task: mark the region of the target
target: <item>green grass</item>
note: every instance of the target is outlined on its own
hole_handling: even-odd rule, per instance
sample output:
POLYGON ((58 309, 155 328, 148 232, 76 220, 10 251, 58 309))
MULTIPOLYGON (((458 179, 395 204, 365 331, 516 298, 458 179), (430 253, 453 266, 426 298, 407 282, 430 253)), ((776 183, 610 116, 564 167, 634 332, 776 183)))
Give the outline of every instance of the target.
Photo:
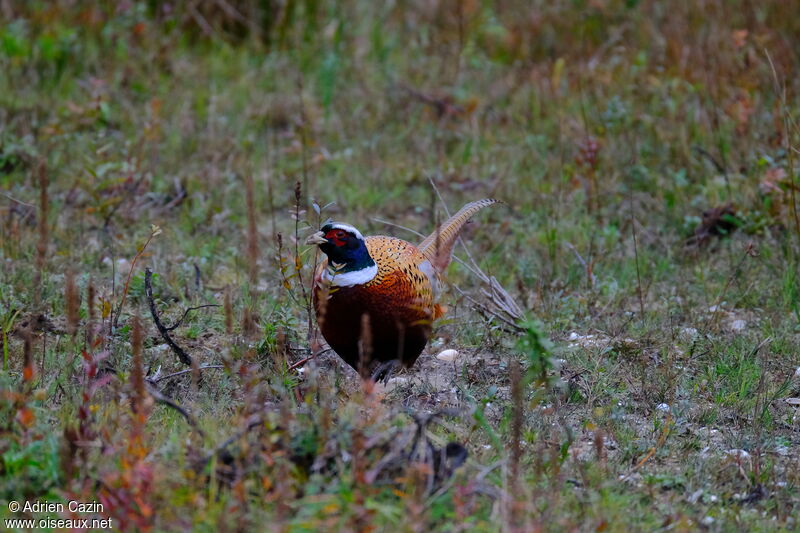
MULTIPOLYGON (((229 529, 299 531, 629 530, 789 531, 798 529, 798 410, 785 399, 800 397, 799 227, 796 211, 799 10, 782 2, 673 3, 664 1, 379 3, 353 0, 337 3, 230 1, 240 18, 211 3, 174 2, 169 11, 150 1, 98 7, 89 2, 9 2, 0 27, 0 320, 3 366, 0 376, 0 514, 6 518, 9 500, 103 501, 116 529, 141 530, 229 529), (290 366, 320 347, 309 333, 306 303, 315 252, 295 243, 329 216, 352 223, 366 234, 386 233, 417 241, 403 226, 427 235, 444 214, 431 179, 451 210, 480 197, 496 197, 507 204, 481 212, 463 235, 481 270, 495 277, 526 313, 518 334, 453 289, 445 296, 448 313, 418 364, 389 393, 371 397, 331 353, 298 371, 290 366), (142 369, 150 377, 185 370, 153 326, 145 296, 144 267, 152 268, 156 306, 169 327, 190 307, 231 302, 233 332, 228 334, 224 307, 195 309, 172 335, 200 365, 222 365, 158 381, 154 390, 182 405, 197 426, 135 385, 133 318, 143 317, 142 369), (422 446, 412 447, 420 423, 421 443, 461 443, 470 452, 468 462, 432 483, 422 446), (736 230, 697 246, 688 244, 707 210, 729 203, 736 209, 736 230), (64 280, 72 270, 80 295, 78 332, 69 335, 64 280), (156 224, 162 229, 136 263, 116 330, 109 327, 109 310, 117 311, 131 263, 156 224), (257 253, 248 252, 247 177, 252 177, 257 253), (433 355, 452 346, 468 356, 446 365, 433 355), (47 181, 47 210, 42 223, 40 166, 47 181), (255 337, 243 334, 245 309, 258 325, 255 337), (514 432, 521 436, 519 465, 512 469, 514 432), (448 411, 424 424, 419 417, 442 410, 448 411)), ((447 279, 472 298, 486 303, 479 279, 455 263, 447 279)))

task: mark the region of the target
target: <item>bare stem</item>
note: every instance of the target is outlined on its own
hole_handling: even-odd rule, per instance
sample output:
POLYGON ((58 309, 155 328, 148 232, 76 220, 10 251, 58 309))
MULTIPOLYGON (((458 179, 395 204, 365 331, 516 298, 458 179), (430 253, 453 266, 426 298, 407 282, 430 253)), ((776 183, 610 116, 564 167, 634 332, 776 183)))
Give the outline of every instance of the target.
MULTIPOLYGON (((189 373, 195 369, 190 368, 168 374, 163 376, 159 376, 152 378, 147 379, 148 382, 154 384, 164 380, 168 379, 189 373)), ((224 368, 224 365, 202 365, 197 367, 197 370, 214 369, 220 369, 224 368)))
POLYGON ((138 250, 131 263, 131 266, 127 278, 120 303, 111 322, 111 332, 113 335, 113 330, 116 329, 120 315, 128 294, 130 281, 137 262, 144 252, 149 244, 155 236, 159 235, 163 231, 157 226, 152 224, 150 235, 142 247, 138 250))

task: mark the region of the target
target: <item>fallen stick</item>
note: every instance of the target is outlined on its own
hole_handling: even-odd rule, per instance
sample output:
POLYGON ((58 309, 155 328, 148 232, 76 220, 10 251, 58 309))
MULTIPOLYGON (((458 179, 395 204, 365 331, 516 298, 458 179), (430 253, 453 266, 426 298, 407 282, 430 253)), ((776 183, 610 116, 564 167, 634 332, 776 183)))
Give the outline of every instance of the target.
POLYGON ((159 317, 153 295, 152 284, 152 272, 149 267, 145 269, 145 284, 146 296, 151 314, 154 322, 160 334, 165 341, 176 354, 182 363, 188 366, 192 366, 192 358, 170 337, 168 329, 164 326, 159 317))
POLYGON ((154 399, 156 402, 171 408, 179 413, 198 434, 201 438, 205 439, 205 433, 201 428, 193 416, 184 408, 176 402, 162 394, 153 385, 148 385, 147 389, 149 393, 154 399))
MULTIPOLYGON (((181 375, 191 372, 194 370, 190 368, 175 372, 162 376, 154 378, 146 378, 148 382, 154 384, 167 379, 181 375)), ((202 365, 198 367, 198 370, 211 369, 221 369, 225 367, 222 365, 202 365)))

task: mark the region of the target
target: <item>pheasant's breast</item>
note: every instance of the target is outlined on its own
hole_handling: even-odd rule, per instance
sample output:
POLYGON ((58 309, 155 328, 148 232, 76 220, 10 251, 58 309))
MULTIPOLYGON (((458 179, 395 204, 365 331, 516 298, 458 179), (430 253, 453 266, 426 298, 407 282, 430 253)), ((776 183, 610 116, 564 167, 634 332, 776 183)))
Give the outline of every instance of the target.
POLYGON ((398 358, 406 365, 412 364, 424 346, 434 319, 442 314, 433 299, 437 282, 434 270, 428 261, 414 245, 400 239, 382 236, 372 236, 365 239, 365 243, 378 271, 368 282, 347 286, 337 286, 335 274, 332 285, 324 274, 328 268, 325 260, 317 272, 317 288, 315 295, 319 320, 323 335, 334 350, 354 367, 357 363, 357 348, 363 316, 368 315, 374 352, 373 357, 379 360, 396 359, 398 349, 404 353, 398 358))

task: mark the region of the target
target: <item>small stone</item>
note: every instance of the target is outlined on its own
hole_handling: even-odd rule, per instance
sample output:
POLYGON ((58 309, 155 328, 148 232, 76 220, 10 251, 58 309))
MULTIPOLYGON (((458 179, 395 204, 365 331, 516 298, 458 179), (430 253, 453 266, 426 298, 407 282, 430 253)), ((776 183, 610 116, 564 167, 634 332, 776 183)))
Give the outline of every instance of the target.
POLYGON ((735 332, 739 332, 745 329, 747 325, 747 321, 740 319, 735 319, 737 320, 733 320, 730 324, 730 329, 735 332))
POLYGON ((786 403, 790 405, 796 406, 800 406, 800 398, 796 397, 785 398, 786 403))
POLYGON ((747 451, 740 449, 729 449, 726 453, 730 456, 740 461, 746 460, 750 460, 750 455, 747 451))
POLYGON ((590 334, 586 335, 580 335, 575 332, 571 332, 568 338, 571 342, 569 347, 593 348, 608 341, 608 339, 599 338, 595 335, 590 334))
POLYGON ((454 349, 446 349, 437 354, 436 358, 443 361, 450 362, 455 361, 459 355, 459 351, 454 349))
POLYGON ((687 499, 689 503, 694 504, 698 502, 704 494, 704 490, 702 489, 698 489, 698 490, 691 494, 687 499))
POLYGON ((161 376, 161 365, 159 365, 155 372, 149 376, 147 377, 148 381, 155 382, 157 382, 161 376))
POLYGON ((641 474, 637 472, 633 472, 629 474, 622 474, 617 477, 619 481, 634 485, 638 485, 643 479, 641 474))
POLYGON ((669 412, 671 411, 671 407, 666 403, 661 403, 656 406, 656 410, 663 412, 669 412))
POLYGON ((146 351, 156 354, 162 354, 168 352, 170 349, 169 345, 165 343, 151 347, 149 350, 146 351))
POLYGON ((389 379, 386 385, 387 390, 391 390, 395 388, 408 385, 411 381, 405 377, 394 377, 389 379))
POLYGON ((698 329, 691 327, 684 327, 680 332, 680 337, 685 341, 691 341, 698 337, 698 329))
POLYGON ((797 367, 794 373, 794 377, 796 378, 800 378, 800 367, 797 367))

